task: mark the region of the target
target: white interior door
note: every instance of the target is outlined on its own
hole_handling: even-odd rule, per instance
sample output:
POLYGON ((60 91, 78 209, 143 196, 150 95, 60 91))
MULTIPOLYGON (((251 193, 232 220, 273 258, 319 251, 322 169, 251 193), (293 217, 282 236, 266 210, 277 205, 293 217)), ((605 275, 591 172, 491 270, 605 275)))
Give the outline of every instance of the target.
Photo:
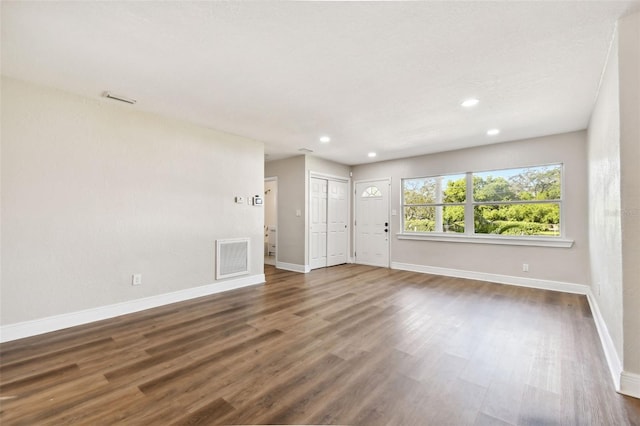
POLYGON ((390 232, 389 221, 389 193, 390 181, 386 180, 381 180, 356 183, 355 195, 356 199, 355 248, 355 259, 356 263, 385 267, 389 267, 389 236, 390 232))
POLYGON ((348 237, 348 182, 328 180, 328 201, 327 222, 328 226, 327 243, 327 266, 331 266, 347 263, 348 237))
POLYGON ((328 182, 326 179, 310 178, 310 215, 309 219, 310 223, 309 232, 309 260, 311 269, 327 267, 327 201, 328 182))

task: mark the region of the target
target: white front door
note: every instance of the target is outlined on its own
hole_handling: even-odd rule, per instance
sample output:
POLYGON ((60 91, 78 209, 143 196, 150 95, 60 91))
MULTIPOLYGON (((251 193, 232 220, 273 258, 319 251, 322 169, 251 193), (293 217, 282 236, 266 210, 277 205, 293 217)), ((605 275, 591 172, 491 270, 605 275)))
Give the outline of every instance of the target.
POLYGON ((355 197, 356 201, 355 244, 355 259, 356 263, 385 267, 389 267, 389 237, 390 233, 389 212, 389 198, 390 180, 381 180, 361 182, 356 183, 355 197))
POLYGON ((309 243, 309 260, 311 269, 321 268, 327 266, 327 199, 328 181, 325 179, 311 178, 310 183, 310 211, 309 222, 310 220, 309 234, 310 238, 309 243))
POLYGON ((328 227, 327 244, 327 266, 331 266, 347 263, 348 237, 348 183, 346 182, 329 180, 328 183, 328 198, 327 223, 328 227))

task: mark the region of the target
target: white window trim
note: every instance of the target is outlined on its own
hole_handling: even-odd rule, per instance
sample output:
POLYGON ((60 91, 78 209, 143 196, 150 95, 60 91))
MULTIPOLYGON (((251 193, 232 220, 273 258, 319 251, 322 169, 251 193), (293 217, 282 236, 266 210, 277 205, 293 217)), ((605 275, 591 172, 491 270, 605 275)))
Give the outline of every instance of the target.
MULTIPOLYGON (((523 203, 530 203, 547 202, 560 204, 560 236, 554 237, 529 236, 525 237, 504 235, 500 236, 489 234, 478 234, 470 232, 466 218, 474 218, 474 207, 478 205, 491 204, 519 204, 523 202, 501 202, 497 203, 487 202, 477 202, 472 199, 461 203, 449 203, 441 205, 465 205, 465 233, 425 232, 415 232, 401 231, 395 235, 399 240, 418 240, 463 243, 527 246, 563 248, 571 248, 575 241, 565 237, 564 210, 563 206, 564 196, 564 182, 565 176, 563 163, 553 163, 561 165, 561 196, 559 200, 528 200, 523 203)), ((473 172, 466 172, 466 194, 473 194, 473 172)), ((401 210, 405 208, 403 193, 403 181, 410 178, 401 178, 401 199, 400 200, 401 210)), ((404 212, 402 212, 401 221, 401 229, 404 229, 404 212)), ((471 219, 469 224, 473 225, 473 220, 471 219)))
POLYGON ((531 246, 547 247, 568 248, 573 246, 574 240, 556 237, 538 237, 532 236, 528 237, 508 236, 502 236, 498 237, 487 234, 480 234, 472 235, 468 234, 444 233, 413 233, 405 232, 396 234, 397 238, 403 240, 419 240, 463 243, 493 244, 504 245, 531 246))

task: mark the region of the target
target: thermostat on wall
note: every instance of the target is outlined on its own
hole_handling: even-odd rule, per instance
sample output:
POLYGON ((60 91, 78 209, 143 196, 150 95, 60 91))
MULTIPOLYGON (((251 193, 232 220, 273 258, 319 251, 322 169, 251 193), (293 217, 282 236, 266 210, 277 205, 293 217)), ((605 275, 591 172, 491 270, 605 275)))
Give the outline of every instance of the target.
POLYGON ((264 205, 263 204, 263 199, 259 195, 255 195, 253 198, 253 205, 258 206, 264 205))

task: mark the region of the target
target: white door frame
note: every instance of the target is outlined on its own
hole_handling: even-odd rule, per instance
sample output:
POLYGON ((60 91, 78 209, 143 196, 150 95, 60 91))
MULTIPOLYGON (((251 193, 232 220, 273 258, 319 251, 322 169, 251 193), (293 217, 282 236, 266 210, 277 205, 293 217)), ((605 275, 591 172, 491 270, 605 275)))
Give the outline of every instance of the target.
MULTIPOLYGON (((387 215, 389 219, 389 238, 387 248, 387 257, 388 261, 386 267, 389 268, 391 264, 391 198, 391 189, 392 177, 387 177, 383 178, 376 178, 357 180, 353 181, 353 190, 354 195, 353 200, 353 221, 355 222, 357 215, 357 203, 358 197, 356 193, 356 186, 361 183, 385 181, 388 183, 388 196, 387 215)), ((352 255, 353 262, 356 263, 356 257, 352 254, 357 252, 357 235, 356 237, 357 230, 355 224, 352 228, 352 233, 353 249, 350 254, 352 255)))
MULTIPOLYGON (((278 179, 277 175, 273 177, 265 177, 263 182, 276 181, 276 188, 278 188, 276 192, 276 215, 275 219, 276 223, 276 246, 275 261, 277 266, 278 261, 279 249, 279 234, 280 236, 278 222, 279 208, 280 208, 278 200, 279 196, 278 179)), ((263 234, 264 232, 264 226, 266 225, 263 219, 263 234)), ((264 219, 264 212, 263 217, 264 219)))
MULTIPOLYGON (((316 178, 334 181, 343 182, 347 184, 347 188, 351 189, 351 178, 347 177, 328 174, 319 172, 310 171, 308 172, 307 187, 307 194, 311 194, 311 178, 316 178)), ((311 200, 309 196, 307 196, 307 219, 305 245, 305 255, 306 269, 309 270, 310 264, 310 251, 309 247, 311 236, 311 229, 310 225, 311 221, 311 200)), ((347 229, 347 262, 350 263, 351 259, 349 247, 351 246, 351 238, 352 230, 347 229)), ((350 195, 351 191, 347 189, 347 209, 348 207, 347 217, 351 218, 351 204, 350 195)), ((346 225, 350 227, 350 219, 346 225)))

